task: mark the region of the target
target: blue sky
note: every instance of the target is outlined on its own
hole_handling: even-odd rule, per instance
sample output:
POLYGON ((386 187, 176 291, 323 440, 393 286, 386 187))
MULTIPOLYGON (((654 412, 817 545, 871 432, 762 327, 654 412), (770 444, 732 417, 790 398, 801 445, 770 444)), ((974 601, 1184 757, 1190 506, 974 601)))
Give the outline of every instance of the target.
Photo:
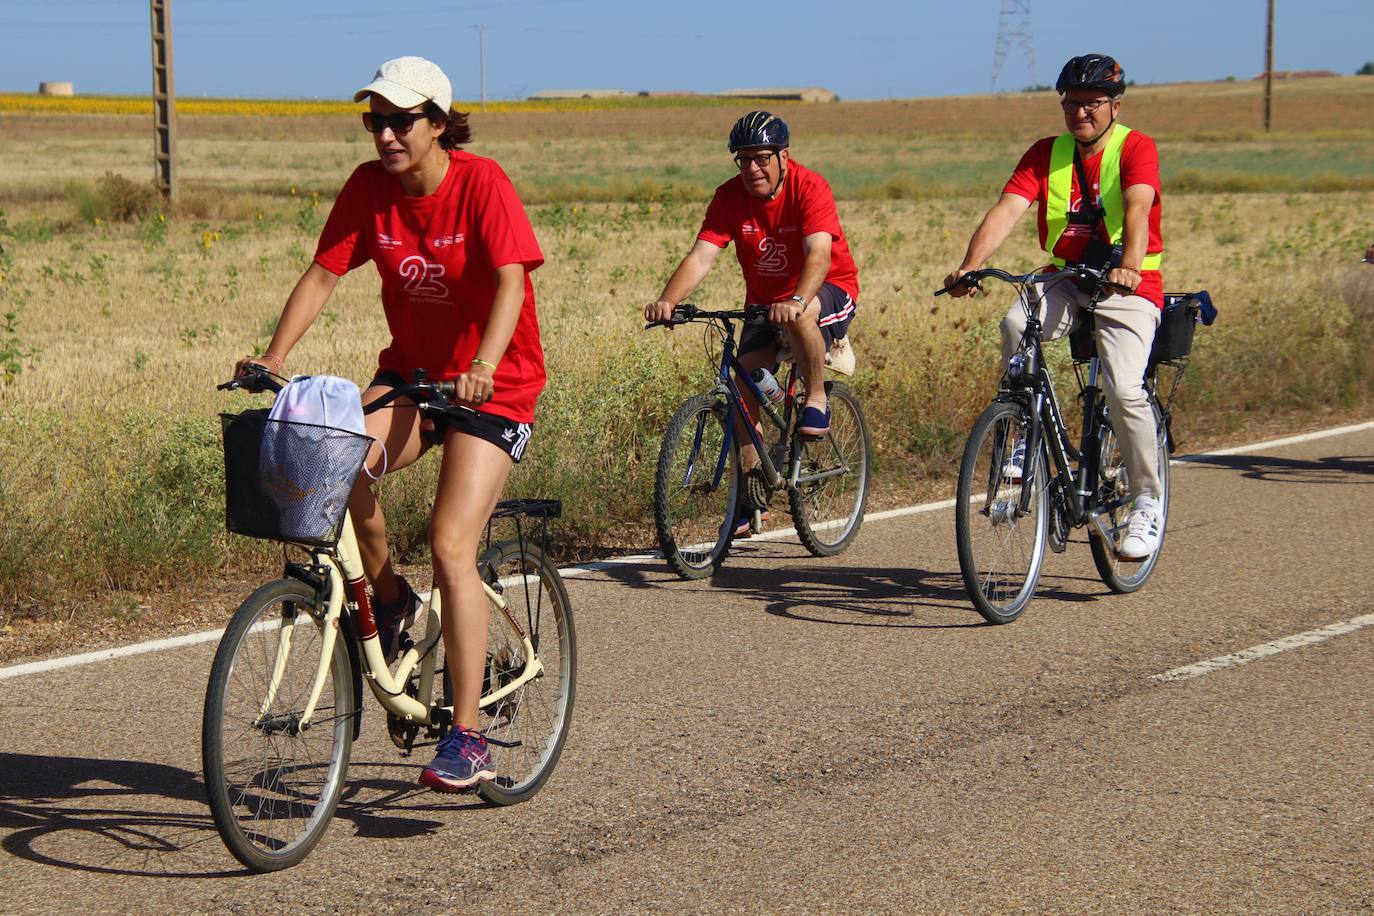
MULTIPOLYGON (((172 0, 175 86, 180 96, 319 98, 349 96, 387 58, 412 53, 432 58, 448 71, 460 99, 478 97, 478 25, 485 25, 487 98, 517 98, 544 88, 711 91, 740 86, 822 85, 849 99, 986 93, 990 86, 1000 0, 840 0, 772 0, 718 5, 606 0, 389 0, 172 0)), ((1142 83, 1250 77, 1262 72, 1266 0, 1157 0, 1137 3, 1030 0, 1035 71, 1018 48, 1007 56, 996 89, 1052 83, 1064 59, 1075 54, 1101 50, 1119 57, 1130 78, 1142 83)), ((151 84, 149 9, 146 0, 0 0, 0 91, 34 91, 41 80, 73 80, 79 93, 146 94, 151 84)), ((1277 69, 1330 69, 1349 74, 1374 57, 1374 0, 1277 0, 1275 65, 1277 69)))

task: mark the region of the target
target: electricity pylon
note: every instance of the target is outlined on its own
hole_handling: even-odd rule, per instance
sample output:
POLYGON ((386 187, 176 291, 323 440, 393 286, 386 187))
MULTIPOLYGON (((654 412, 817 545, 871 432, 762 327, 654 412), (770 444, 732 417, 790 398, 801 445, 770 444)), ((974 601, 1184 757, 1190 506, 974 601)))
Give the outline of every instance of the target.
POLYGON ((1015 46, 1021 47, 1025 54, 1031 86, 1036 83, 1036 70, 1031 17, 1030 0, 1000 0, 997 33, 991 79, 991 87, 995 92, 997 80, 1009 50, 1015 46))

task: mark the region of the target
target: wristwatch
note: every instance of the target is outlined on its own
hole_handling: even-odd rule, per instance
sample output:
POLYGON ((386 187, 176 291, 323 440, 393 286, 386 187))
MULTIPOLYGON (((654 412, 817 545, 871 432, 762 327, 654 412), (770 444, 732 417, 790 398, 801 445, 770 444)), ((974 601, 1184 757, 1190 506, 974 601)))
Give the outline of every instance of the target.
POLYGON ((794 294, 788 298, 799 303, 804 307, 805 307, 807 303, 805 298, 796 294, 794 294))

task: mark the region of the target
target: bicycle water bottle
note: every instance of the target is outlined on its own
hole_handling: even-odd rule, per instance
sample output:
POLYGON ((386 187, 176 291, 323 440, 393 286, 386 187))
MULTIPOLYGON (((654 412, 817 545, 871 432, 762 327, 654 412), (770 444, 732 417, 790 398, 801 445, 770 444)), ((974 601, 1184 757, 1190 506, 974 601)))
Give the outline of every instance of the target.
POLYGON ((771 372, 765 368, 759 367, 751 371, 751 377, 769 403, 777 404, 784 398, 785 392, 771 372))

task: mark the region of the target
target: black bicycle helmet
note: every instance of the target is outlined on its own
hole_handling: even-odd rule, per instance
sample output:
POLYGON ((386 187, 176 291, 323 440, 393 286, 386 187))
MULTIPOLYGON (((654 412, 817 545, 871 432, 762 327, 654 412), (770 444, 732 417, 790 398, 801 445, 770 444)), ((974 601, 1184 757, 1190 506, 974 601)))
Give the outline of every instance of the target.
POLYGON ((790 138, 788 126, 782 119, 766 111, 757 110, 750 112, 738 120, 731 129, 728 143, 729 151, 733 153, 743 148, 767 147, 776 150, 788 147, 790 138))
POLYGON ((1088 89, 1100 91, 1114 97, 1122 94, 1125 90, 1124 72, 1118 63, 1110 56, 1102 54, 1087 54, 1072 58, 1063 67, 1056 83, 1056 91, 1061 94, 1073 89, 1088 89))

